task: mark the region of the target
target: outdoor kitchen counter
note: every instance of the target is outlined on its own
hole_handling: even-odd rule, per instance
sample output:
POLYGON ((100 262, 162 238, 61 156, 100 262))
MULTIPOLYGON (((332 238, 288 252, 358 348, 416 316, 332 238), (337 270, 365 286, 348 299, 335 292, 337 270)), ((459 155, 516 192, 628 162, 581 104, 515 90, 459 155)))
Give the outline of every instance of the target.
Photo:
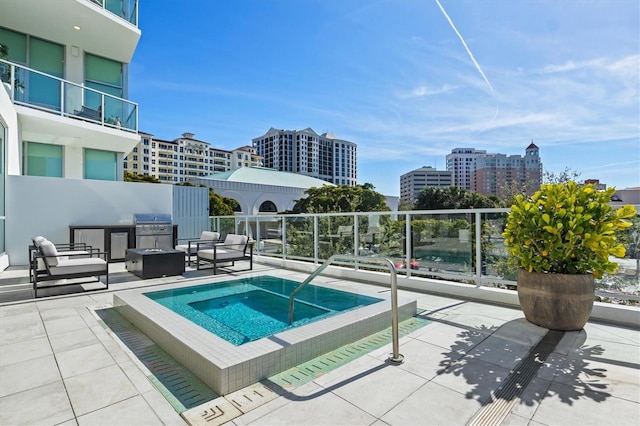
MULTIPOLYGON (((134 223, 130 224, 95 224, 69 225, 69 239, 70 243, 85 243, 100 251, 105 251, 109 253, 110 261, 125 261, 126 248, 127 249, 136 247, 136 230, 134 223)), ((173 224, 173 233, 174 247, 178 237, 178 225, 173 224)))

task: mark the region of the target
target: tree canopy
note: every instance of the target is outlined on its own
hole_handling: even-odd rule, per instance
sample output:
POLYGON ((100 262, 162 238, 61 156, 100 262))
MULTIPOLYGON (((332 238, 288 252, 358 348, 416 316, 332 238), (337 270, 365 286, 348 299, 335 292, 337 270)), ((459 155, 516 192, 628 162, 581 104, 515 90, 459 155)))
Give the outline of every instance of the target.
POLYGON ((420 192, 414 206, 415 210, 461 209, 474 208, 490 208, 501 207, 501 201, 495 196, 486 196, 455 186, 450 186, 445 188, 427 187, 420 192))
POLYGON ((129 182, 133 182, 156 183, 161 183, 161 181, 157 178, 153 176, 149 175, 144 175, 134 174, 129 172, 125 170, 124 173, 124 181, 129 182))
POLYGON ((333 186, 325 185, 319 188, 310 188, 304 192, 306 197, 296 201, 292 211, 294 213, 323 213, 346 212, 388 211, 391 209, 387 206, 385 196, 375 191, 375 187, 371 183, 366 183, 362 185, 350 186, 345 185, 333 186))

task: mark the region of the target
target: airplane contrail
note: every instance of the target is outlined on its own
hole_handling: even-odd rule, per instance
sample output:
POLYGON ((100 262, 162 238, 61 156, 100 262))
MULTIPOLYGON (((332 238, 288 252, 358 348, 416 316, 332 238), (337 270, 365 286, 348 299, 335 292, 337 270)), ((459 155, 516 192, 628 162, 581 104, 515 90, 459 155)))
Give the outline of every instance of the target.
POLYGON ((476 68, 488 86, 492 94, 494 92, 493 88, 491 84, 478 63, 466 43, 462 36, 457 29, 447 13, 441 4, 439 0, 435 0, 440 9, 449 23, 452 28, 459 38, 476 68))

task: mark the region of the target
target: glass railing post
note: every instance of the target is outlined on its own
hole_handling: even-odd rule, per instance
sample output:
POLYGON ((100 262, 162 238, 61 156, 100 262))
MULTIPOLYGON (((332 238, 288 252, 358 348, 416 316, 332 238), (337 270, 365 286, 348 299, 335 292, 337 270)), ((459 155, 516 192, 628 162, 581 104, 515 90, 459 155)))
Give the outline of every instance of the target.
POLYGON ((313 216, 313 228, 314 250, 314 262, 316 265, 319 261, 319 223, 318 216, 317 214, 313 216))
POLYGON ((407 278, 411 277, 411 259, 413 255, 412 246, 412 227, 411 225, 412 217, 410 213, 407 213, 406 217, 405 232, 406 239, 405 252, 405 273, 407 278))
POLYGON ((285 218, 284 217, 281 219, 282 239, 282 250, 283 260, 286 260, 287 256, 287 240, 286 231, 287 231, 285 218))
POLYGON ((475 212, 475 231, 476 237, 475 239, 476 245, 475 249, 476 265, 475 264, 476 272, 475 277, 476 287, 480 287, 482 284, 482 265, 483 261, 482 256, 482 226, 481 219, 482 221, 482 216, 480 212, 475 212))

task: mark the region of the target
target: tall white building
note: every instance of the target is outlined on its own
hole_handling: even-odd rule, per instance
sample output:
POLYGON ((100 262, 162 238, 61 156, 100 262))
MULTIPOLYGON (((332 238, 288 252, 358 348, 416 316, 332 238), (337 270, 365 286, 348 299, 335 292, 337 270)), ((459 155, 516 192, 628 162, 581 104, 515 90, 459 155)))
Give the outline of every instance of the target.
POLYGON ((354 186, 357 184, 357 145, 353 142, 338 139, 331 133, 318 134, 310 128, 302 130, 281 130, 270 128, 266 134, 252 139, 252 145, 256 148, 257 154, 264 158, 264 167, 276 170, 297 173, 317 178, 334 184, 354 186))
POLYGON ((430 187, 434 187, 441 188, 453 185, 453 171, 447 171, 438 170, 429 166, 425 166, 401 175, 400 180, 400 200, 407 202, 414 202, 418 197, 423 188, 430 187))
POLYGON ((0 60, 0 75, 3 85, 2 90, 9 94, 10 105, 3 105, 3 128, 8 128, 6 141, 7 167, 8 174, 81 179, 123 180, 122 159, 139 141, 137 117, 138 109, 137 104, 128 100, 128 65, 131 60, 141 34, 137 24, 137 1, 104 2, 104 6, 91 1, 65 0, 48 1, 32 0, 0 0, 0 43, 8 49, 8 55, 0 60))
POLYGON ((486 150, 477 150, 474 148, 454 148, 451 153, 446 156, 446 170, 452 172, 453 185, 471 191, 473 190, 473 179, 475 159, 479 156, 486 154, 486 150))
POLYGON ((164 183, 178 183, 188 181, 194 178, 216 173, 225 172, 242 167, 262 167, 262 158, 255 153, 255 148, 248 146, 243 146, 233 150, 226 150, 212 147, 209 143, 195 139, 193 133, 183 133, 182 137, 170 141, 154 138, 152 134, 146 133, 141 133, 141 142, 124 158, 124 169, 133 174, 153 176, 164 183))

